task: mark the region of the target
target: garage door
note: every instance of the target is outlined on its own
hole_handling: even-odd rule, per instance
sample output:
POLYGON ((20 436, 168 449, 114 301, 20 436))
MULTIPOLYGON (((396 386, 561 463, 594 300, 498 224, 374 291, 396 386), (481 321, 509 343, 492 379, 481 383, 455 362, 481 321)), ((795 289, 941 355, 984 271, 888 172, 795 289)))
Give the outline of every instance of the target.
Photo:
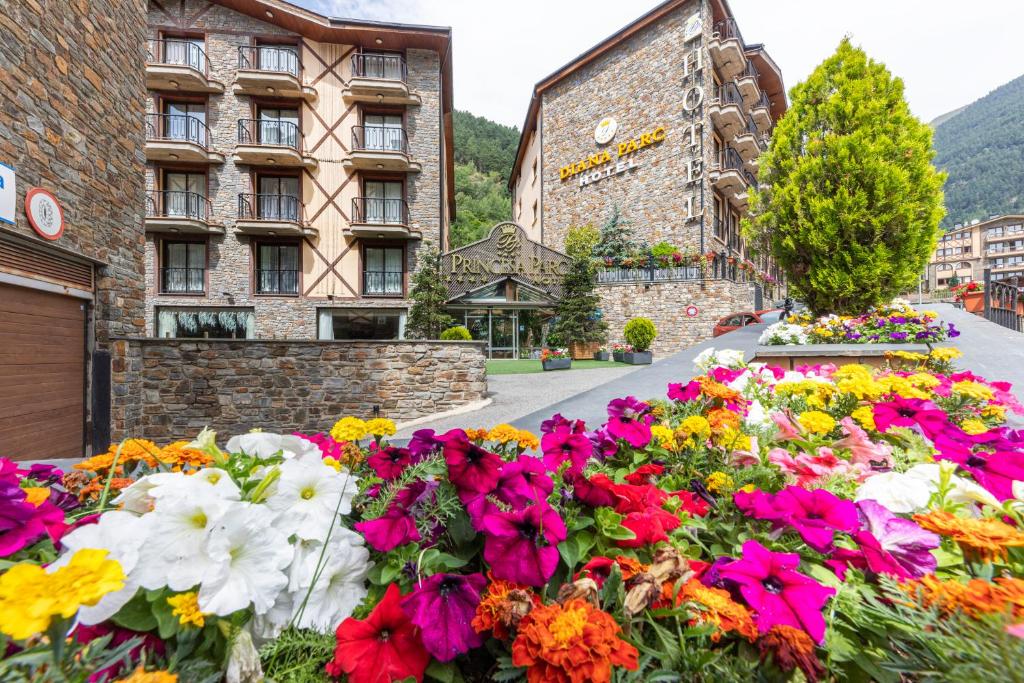
POLYGON ((85 302, 80 299, 0 283, 0 456, 12 458, 16 460, 79 457, 83 455, 84 433, 85 352, 85 302))

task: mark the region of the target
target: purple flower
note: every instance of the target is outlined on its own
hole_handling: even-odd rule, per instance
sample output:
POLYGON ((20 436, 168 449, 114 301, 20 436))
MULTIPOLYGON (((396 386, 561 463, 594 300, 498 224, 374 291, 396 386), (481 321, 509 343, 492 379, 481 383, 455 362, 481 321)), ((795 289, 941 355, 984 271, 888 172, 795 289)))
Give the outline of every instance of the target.
POLYGON ((929 331, 922 331, 917 333, 916 332, 915 338, 919 340, 921 339, 925 339, 931 336, 932 333, 929 331))
POLYGON ((877 542, 878 549, 869 542, 867 547, 862 546, 869 568, 880 574, 883 566, 894 564, 902 571, 896 574, 897 578, 918 578, 936 571, 937 561, 931 550, 939 547, 941 539, 938 535, 923 529, 914 521, 899 517, 874 500, 864 500, 856 503, 866 530, 854 537, 859 541, 862 534, 870 534, 877 542))
POLYGON ((581 471, 593 453, 594 445, 585 434, 571 431, 568 427, 561 427, 544 435, 541 440, 541 448, 543 453, 544 463, 549 470, 556 471, 566 460, 571 463, 570 469, 581 471))
POLYGON ((614 455, 618 450, 618 442, 609 433, 606 427, 602 427, 592 432, 585 432, 585 436, 590 440, 593 445, 593 454, 600 459, 603 460, 614 455))
POLYGON ((31 465, 27 471, 22 471, 25 477, 36 481, 43 485, 49 485, 60 482, 63 476, 63 471, 53 465, 40 463, 36 463, 31 465))
POLYGON ((889 335, 892 340, 902 341, 906 339, 909 333, 903 332, 891 332, 889 335))
POLYGON ((907 318, 903 316, 894 316, 888 319, 893 324, 899 325, 907 323, 907 318))
POLYGON ((436 451, 443 445, 443 440, 436 436, 435 430, 429 429, 422 429, 414 432, 407 446, 411 454, 414 461, 417 462, 436 451))
POLYGON ((17 485, 2 479, 0 483, 0 557, 7 557, 28 546, 45 533, 46 528, 34 505, 25 501, 26 493, 17 485))
POLYGON ((520 509, 530 504, 543 502, 553 490, 553 481, 547 476, 544 463, 538 458, 523 454, 515 461, 502 464, 499 482, 494 494, 498 499, 516 509, 520 509))
POLYGON ((585 424, 583 420, 575 420, 571 421, 563 416, 559 413, 542 422, 540 426, 540 430, 542 434, 548 434, 561 429, 567 429, 573 433, 581 433, 585 431, 585 424))
POLYGON ((440 662, 447 662, 462 654, 482 645, 481 637, 472 627, 473 618, 488 580, 479 572, 471 575, 435 574, 424 580, 408 595, 401 599, 401 608, 414 624, 420 628, 422 642, 427 651, 440 662))
POLYGON ((955 338, 960 336, 960 332, 956 329, 953 323, 948 323, 948 338, 955 338))
POLYGON ((623 439, 635 448, 642 448, 648 444, 652 437, 650 427, 652 417, 648 414, 651 406, 631 396, 621 399, 614 399, 608 404, 607 411, 610 419, 607 424, 607 429, 610 435, 618 439, 623 439))
POLYGON ((537 587, 543 586, 553 575, 559 560, 557 544, 566 539, 566 528, 559 514, 545 503, 539 503, 519 511, 495 512, 486 515, 483 525, 485 536, 484 559, 490 564, 493 577, 537 587))

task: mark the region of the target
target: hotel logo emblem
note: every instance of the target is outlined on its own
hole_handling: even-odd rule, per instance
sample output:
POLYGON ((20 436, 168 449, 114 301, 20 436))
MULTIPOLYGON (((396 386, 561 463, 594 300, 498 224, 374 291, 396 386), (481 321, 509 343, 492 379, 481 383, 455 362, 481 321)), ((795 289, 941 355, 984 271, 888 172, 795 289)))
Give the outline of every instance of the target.
POLYGON ((614 137, 617 131, 617 121, 612 117, 604 117, 597 125, 594 131, 594 138, 597 144, 605 144, 611 141, 614 137))

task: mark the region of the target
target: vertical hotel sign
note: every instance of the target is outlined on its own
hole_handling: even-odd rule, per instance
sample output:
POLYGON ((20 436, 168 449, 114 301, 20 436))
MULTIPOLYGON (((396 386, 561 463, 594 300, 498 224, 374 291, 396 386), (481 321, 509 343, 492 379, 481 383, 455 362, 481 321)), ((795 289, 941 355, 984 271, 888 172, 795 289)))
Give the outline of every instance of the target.
POLYGON ((16 202, 16 180, 14 168, 0 161, 0 223, 15 224, 16 202))

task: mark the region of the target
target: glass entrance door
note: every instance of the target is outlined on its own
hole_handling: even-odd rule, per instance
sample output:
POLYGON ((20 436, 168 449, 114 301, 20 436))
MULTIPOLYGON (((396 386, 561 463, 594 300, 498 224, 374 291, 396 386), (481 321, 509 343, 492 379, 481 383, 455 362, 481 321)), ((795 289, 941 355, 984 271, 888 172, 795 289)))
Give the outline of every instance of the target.
POLYGON ((490 357, 502 359, 518 359, 517 312, 512 311, 491 310, 490 357))

